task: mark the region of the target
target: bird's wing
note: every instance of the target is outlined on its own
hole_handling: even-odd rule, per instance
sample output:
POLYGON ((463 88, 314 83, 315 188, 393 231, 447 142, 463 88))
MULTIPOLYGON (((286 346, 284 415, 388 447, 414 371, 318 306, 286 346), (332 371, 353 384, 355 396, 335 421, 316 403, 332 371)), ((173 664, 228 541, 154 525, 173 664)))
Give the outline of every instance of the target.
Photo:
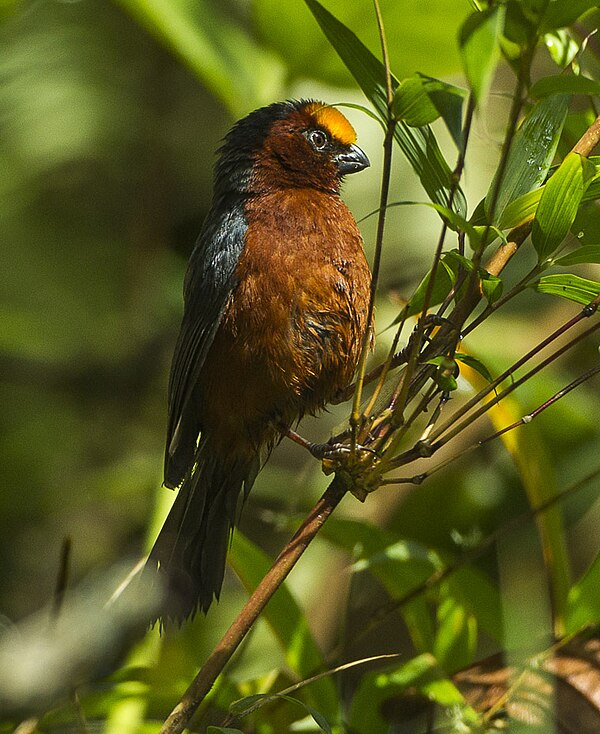
POLYGON ((165 484, 172 487, 180 484, 193 459, 198 432, 199 416, 194 414, 197 410, 190 401, 194 389, 199 379, 201 370, 223 315, 229 297, 235 286, 235 270, 244 246, 246 226, 243 203, 222 202, 221 207, 215 207, 208 216, 189 262, 184 288, 184 316, 175 349, 169 381, 168 422, 165 461, 165 484))

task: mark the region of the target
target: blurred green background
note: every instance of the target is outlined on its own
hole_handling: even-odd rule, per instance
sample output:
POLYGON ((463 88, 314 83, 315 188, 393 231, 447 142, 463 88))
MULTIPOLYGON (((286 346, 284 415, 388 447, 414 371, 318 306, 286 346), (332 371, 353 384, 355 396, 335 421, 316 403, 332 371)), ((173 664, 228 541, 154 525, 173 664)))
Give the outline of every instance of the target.
MULTIPOLYGON (((168 369, 181 314, 181 287, 186 262, 210 202, 213 155, 232 120, 260 105, 288 97, 313 96, 331 102, 364 102, 301 0, 153 0, 3 2, 0 6, 0 219, 3 272, 0 287, 0 361, 1 371, 0 612, 12 621, 27 615, 51 598, 63 537, 73 538, 72 581, 144 552, 157 502, 165 506, 173 495, 160 488, 168 369)), ((399 537, 413 538, 439 548, 458 549, 527 506, 518 469, 498 442, 417 490, 383 488, 364 505, 346 497, 340 514, 386 525, 399 537)), ((468 0, 382 1, 395 75, 401 78, 417 71, 461 82, 455 37, 471 6, 468 0)), ((281 547, 291 528, 327 484, 318 467, 293 445, 281 444, 257 482, 242 518, 242 530, 272 554, 281 547)), ((528 460, 546 471, 544 480, 563 488, 596 466, 600 445, 597 417, 597 386, 587 385, 526 429, 528 460)), ((440 226, 436 213, 419 207, 391 209, 378 313, 378 330, 387 326, 428 267, 440 226)), ((496 374, 577 310, 571 305, 530 293, 475 334, 467 344, 496 374)), ((348 591, 347 556, 320 540, 294 572, 290 583, 309 609, 312 626, 324 647, 333 643, 340 621, 337 603, 348 591)), ((487 113, 478 117, 464 180, 472 210, 485 193, 497 159, 513 76, 506 67, 500 71, 487 113)), ((368 172, 347 182, 345 196, 358 219, 377 208, 381 130, 360 110, 347 111, 373 164, 368 172)), ((598 550, 596 489, 592 486, 565 505, 575 565, 580 570, 598 550)), ((596 344, 589 343, 519 394, 526 413, 597 357, 596 344)), ((377 52, 377 33, 370 1, 324 3, 377 52)), ((398 153, 390 198, 424 201, 425 197, 398 153)), ((229 577, 223 606, 211 611, 210 635, 225 624, 242 592, 229 577)), ((375 581, 362 578, 350 608, 357 613, 385 599, 375 581)), ((318 421, 308 421, 302 432, 321 439, 347 415, 343 406, 318 421)), ((596 242, 600 229, 595 204, 579 224, 584 241, 596 242)), ((534 262, 525 254, 511 265, 506 278, 515 281, 534 262)), ((372 254, 374 217, 362 223, 368 255, 372 254)), ((435 128, 452 165, 456 154, 442 127, 435 128)), ((380 634, 380 646, 385 652, 398 629, 380 634)), ((391 335, 386 331, 378 340, 381 355, 391 335)), ((273 667, 274 656, 253 664, 273 667)), ((170 664, 193 668, 193 659, 170 664)), ((485 561, 495 575, 494 558, 485 561)))

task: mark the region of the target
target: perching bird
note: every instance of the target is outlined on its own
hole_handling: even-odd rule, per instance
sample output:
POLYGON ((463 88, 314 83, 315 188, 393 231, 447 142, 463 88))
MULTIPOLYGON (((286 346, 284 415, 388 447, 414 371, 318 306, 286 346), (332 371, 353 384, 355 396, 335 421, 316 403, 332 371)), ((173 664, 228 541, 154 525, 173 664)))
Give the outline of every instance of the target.
POLYGON ((339 195, 342 177, 370 166, 366 154, 355 144, 356 132, 341 112, 319 101, 291 101, 260 108, 238 122, 226 136, 215 170, 213 202, 189 262, 184 287, 184 314, 170 373, 164 484, 180 491, 151 552, 148 565, 164 577, 168 591, 162 618, 181 622, 201 608, 205 612, 221 590, 229 541, 242 488, 246 496, 270 450, 281 436, 280 426, 291 427, 304 415, 321 410, 353 378, 367 326, 370 276, 357 223, 339 195))

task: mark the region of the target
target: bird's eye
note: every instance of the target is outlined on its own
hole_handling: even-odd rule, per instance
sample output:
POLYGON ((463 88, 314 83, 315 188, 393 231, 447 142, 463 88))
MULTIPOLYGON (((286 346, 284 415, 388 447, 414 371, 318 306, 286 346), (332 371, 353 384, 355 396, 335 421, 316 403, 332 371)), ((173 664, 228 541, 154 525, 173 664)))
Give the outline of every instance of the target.
POLYGON ((315 129, 308 132, 307 137, 309 141, 316 150, 320 151, 326 148, 329 141, 326 133, 319 129, 315 129))

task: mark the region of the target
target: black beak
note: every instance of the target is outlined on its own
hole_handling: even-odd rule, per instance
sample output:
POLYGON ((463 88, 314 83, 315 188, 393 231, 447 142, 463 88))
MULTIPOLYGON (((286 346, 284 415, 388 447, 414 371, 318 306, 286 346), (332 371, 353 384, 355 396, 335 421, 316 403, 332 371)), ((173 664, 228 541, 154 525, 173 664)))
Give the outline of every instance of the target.
POLYGON ((334 159, 340 175, 344 175, 360 171, 370 166, 370 161, 364 152, 356 145, 353 144, 348 147, 344 148, 341 152, 336 155, 334 159))

